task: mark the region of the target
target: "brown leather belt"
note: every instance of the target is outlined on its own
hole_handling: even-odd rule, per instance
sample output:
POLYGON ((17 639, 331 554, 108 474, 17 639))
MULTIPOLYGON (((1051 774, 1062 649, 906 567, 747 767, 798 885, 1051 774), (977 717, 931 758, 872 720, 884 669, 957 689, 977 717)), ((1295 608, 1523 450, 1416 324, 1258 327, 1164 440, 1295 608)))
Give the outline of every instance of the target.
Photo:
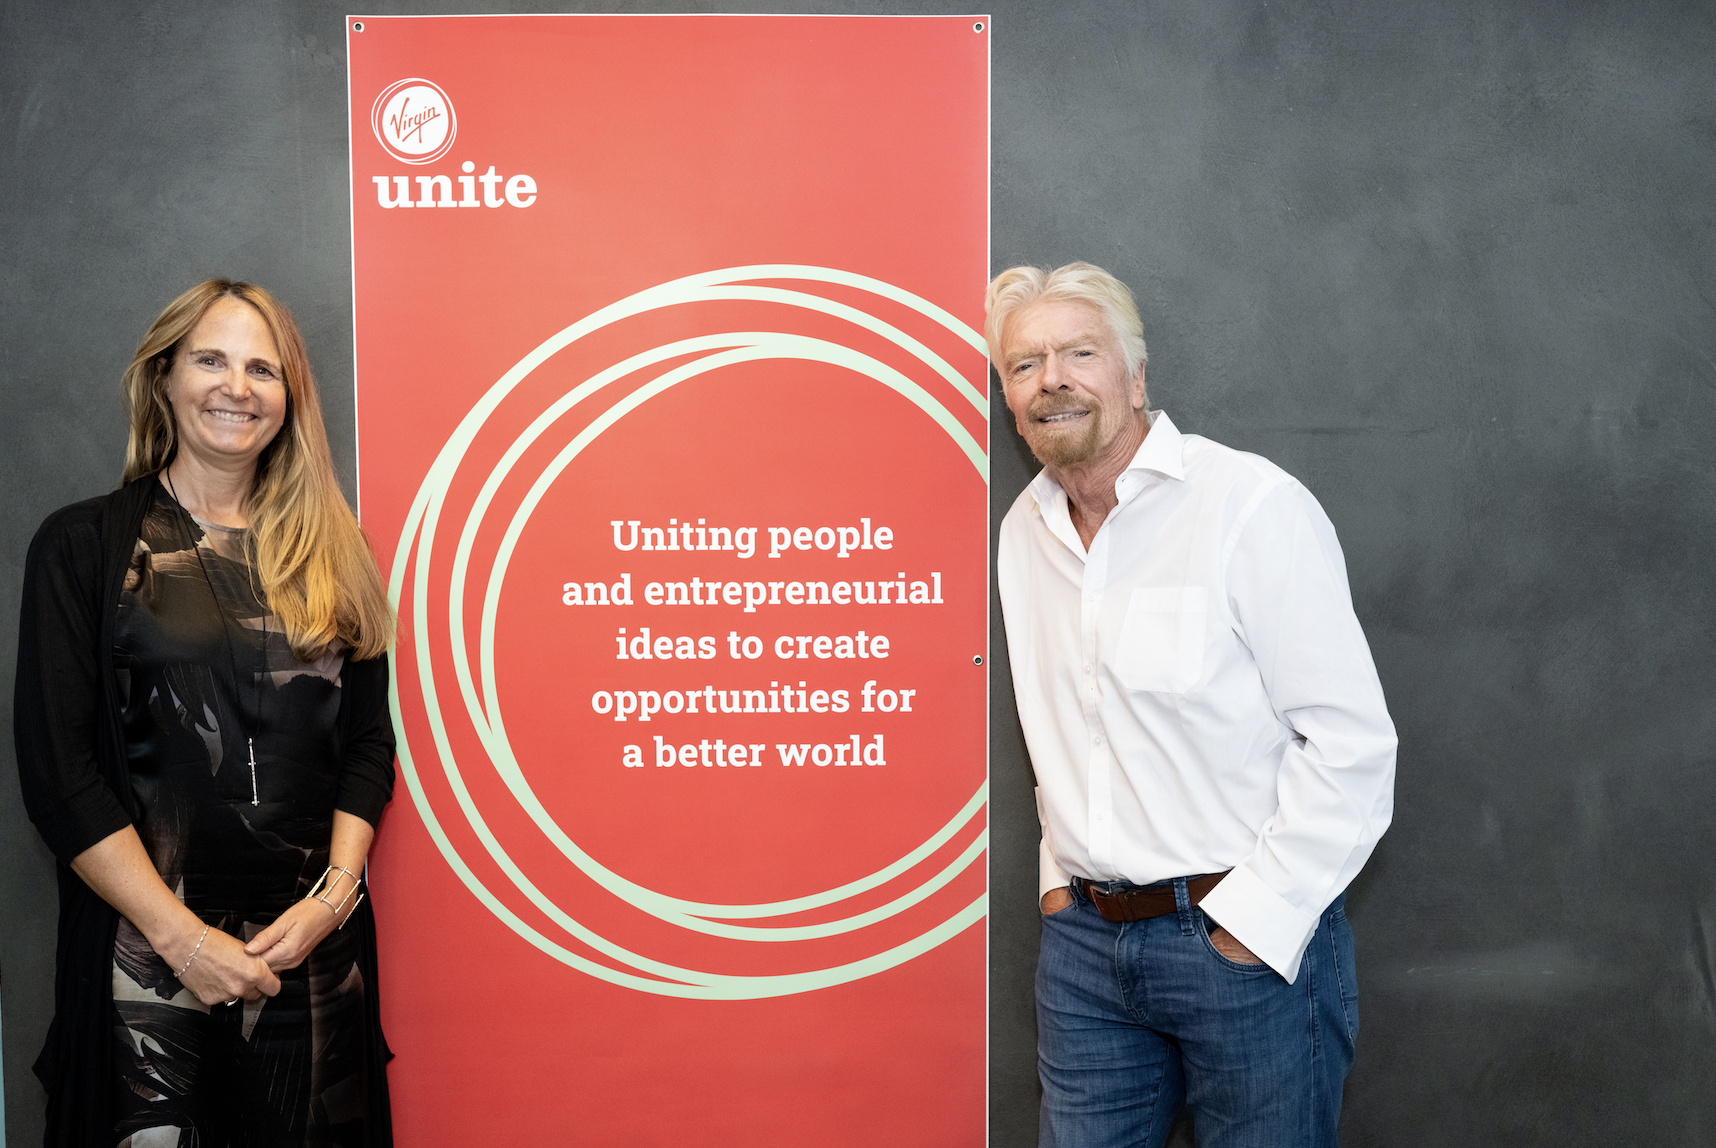
MULTIPOLYGON (((1107 893, 1089 879, 1075 878, 1076 885, 1095 906, 1105 920, 1118 923, 1150 919, 1175 912, 1177 908, 1174 885, 1170 884, 1107 893)), ((1188 900, 1194 907, 1232 870, 1193 878, 1187 881, 1188 900)))

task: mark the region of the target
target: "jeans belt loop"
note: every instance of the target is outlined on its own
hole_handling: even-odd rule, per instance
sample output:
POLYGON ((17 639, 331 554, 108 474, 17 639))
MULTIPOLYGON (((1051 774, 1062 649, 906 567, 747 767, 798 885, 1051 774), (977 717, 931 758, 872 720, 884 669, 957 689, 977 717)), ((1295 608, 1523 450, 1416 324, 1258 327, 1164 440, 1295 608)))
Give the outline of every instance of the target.
POLYGON ((1177 914, 1179 919, 1180 928, 1182 935, 1190 935, 1195 931, 1191 913, 1191 906, 1187 878, 1179 877, 1174 879, 1173 886, 1177 914))

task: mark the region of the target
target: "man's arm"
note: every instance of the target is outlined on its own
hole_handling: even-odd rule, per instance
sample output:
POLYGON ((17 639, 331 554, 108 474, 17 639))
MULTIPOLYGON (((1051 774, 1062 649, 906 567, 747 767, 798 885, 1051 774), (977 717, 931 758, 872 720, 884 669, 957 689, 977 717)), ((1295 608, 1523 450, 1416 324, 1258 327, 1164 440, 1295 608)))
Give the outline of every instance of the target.
POLYGON ((1295 732, 1277 774, 1277 812, 1264 824, 1255 848, 1203 902, 1206 912, 1243 945, 1292 982, 1321 913, 1358 873, 1391 819, 1396 740, 1366 639, 1353 612, 1343 557, 1332 526, 1308 490, 1288 481, 1267 495, 1239 532, 1227 570, 1229 600, 1242 639, 1250 649, 1275 712, 1295 732))

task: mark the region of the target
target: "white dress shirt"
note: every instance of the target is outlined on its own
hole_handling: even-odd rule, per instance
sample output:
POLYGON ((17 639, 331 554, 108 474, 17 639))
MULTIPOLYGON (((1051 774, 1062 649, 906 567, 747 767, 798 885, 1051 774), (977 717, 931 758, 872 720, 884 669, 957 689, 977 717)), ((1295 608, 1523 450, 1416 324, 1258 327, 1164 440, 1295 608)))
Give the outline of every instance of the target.
POLYGON ((1036 774, 1042 830, 1041 891, 1065 886, 1072 876, 1140 883, 1232 869, 1201 904, 1207 913, 1291 984, 1322 913, 1357 874, 1391 820, 1396 738, 1365 637, 1353 611, 1342 552, 1331 524, 1314 497, 1295 479, 1264 459, 1180 432, 1164 412, 1153 411, 1150 432, 1114 489, 1118 500, 1085 552, 1062 489, 1044 472, 1020 495, 1000 528, 998 576, 1020 720, 1036 774))

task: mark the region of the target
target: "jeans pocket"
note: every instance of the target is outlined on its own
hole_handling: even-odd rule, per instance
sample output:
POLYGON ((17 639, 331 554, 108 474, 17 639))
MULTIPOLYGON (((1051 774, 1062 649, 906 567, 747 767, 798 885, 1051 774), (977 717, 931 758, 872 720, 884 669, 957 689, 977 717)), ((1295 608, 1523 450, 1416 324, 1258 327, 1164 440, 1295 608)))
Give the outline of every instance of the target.
POLYGON ((1044 913, 1040 913, 1041 918, 1045 920, 1052 918, 1061 917, 1071 915, 1072 911, 1078 907, 1078 899, 1075 894, 1066 905, 1052 912, 1044 913))
POLYGON ((1196 914, 1197 920, 1197 932, 1210 956, 1229 969, 1250 974, 1273 972, 1270 966, 1261 961, 1253 962, 1243 962, 1234 960, 1221 953, 1216 947, 1210 933, 1210 926, 1215 923, 1200 911, 1196 914))

